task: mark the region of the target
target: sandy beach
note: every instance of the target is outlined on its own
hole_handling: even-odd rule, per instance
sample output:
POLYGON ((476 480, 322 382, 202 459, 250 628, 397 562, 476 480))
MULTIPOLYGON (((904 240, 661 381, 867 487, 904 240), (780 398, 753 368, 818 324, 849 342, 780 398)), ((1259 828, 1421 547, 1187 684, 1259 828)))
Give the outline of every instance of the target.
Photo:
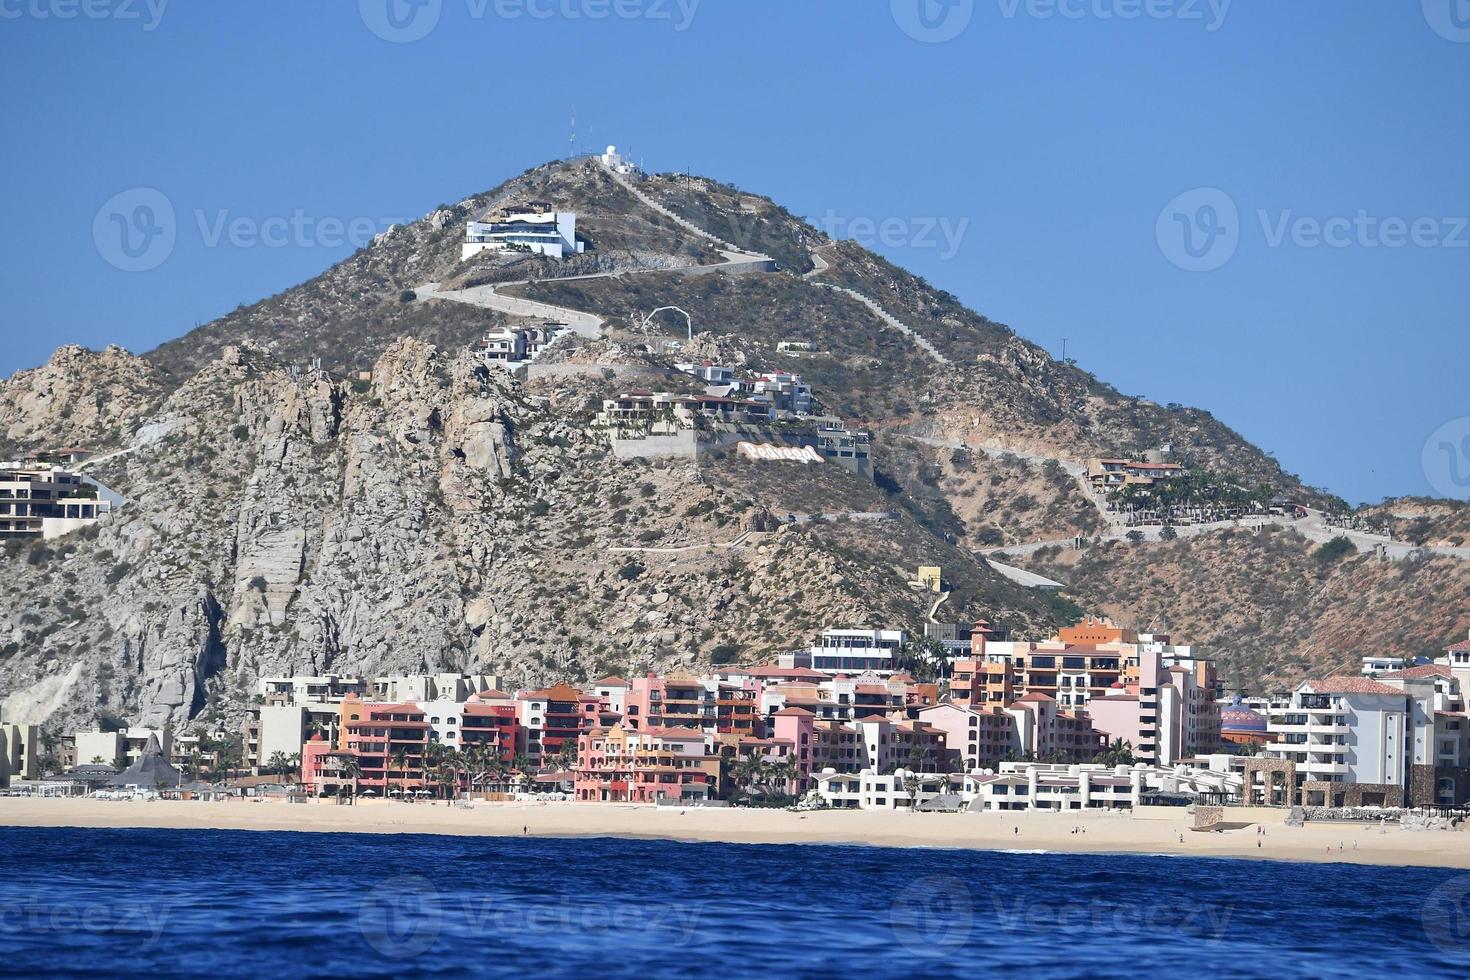
POLYGON ((327 803, 155 801, 0 798, 0 825, 38 827, 218 829, 229 830, 571 837, 614 837, 761 844, 837 843, 882 846, 1153 854, 1388 865, 1470 868, 1470 834, 1455 831, 1413 832, 1354 823, 1310 824, 1299 829, 1284 826, 1285 812, 1266 809, 1231 811, 1232 821, 1253 821, 1250 827, 1215 833, 1190 831, 1191 817, 1180 811, 1149 807, 1135 815, 1112 813, 1058 814, 1036 812, 935 814, 874 811, 793 812, 715 808, 707 809, 561 803, 476 803, 473 810, 426 803, 363 801, 352 807, 327 803), (1265 836, 1258 835, 1256 822, 1265 826, 1265 836))

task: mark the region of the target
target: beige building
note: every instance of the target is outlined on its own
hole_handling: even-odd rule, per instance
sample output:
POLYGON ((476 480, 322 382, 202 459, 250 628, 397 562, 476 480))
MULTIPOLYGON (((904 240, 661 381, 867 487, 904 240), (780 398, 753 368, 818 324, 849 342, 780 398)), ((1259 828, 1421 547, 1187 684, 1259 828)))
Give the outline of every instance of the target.
POLYGON ((128 765, 141 757, 151 738, 156 739, 167 759, 172 751, 172 735, 167 731, 135 727, 113 732, 79 732, 75 735, 76 759, 78 765, 88 765, 99 759, 106 765, 116 765, 119 760, 128 765))
POLYGON ((78 766, 95 764, 112 765, 126 758, 126 739, 122 732, 79 732, 75 734, 76 758, 78 766))
POLYGON ((40 778, 41 774, 38 736, 40 732, 37 725, 0 724, 0 767, 4 773, 0 781, 6 776, 10 778, 31 780, 40 778))

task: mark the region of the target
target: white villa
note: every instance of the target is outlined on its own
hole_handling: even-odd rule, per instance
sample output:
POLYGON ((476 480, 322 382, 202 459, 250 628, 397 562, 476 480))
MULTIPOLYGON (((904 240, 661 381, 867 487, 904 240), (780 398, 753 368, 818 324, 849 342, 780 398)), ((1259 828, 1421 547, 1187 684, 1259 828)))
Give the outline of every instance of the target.
POLYGON ((0 540, 25 539, 54 539, 94 523, 110 512, 113 502, 102 496, 98 487, 79 474, 53 465, 0 462, 0 540))
POLYGON ((576 233, 576 213, 556 212, 550 204, 543 202, 531 202, 522 209, 488 216, 488 220, 467 222, 466 239, 462 249, 462 259, 467 259, 484 251, 527 251, 559 259, 568 254, 584 252, 584 244, 578 241, 576 233))
POLYGON ((569 329, 565 323, 549 322, 527 327, 510 327, 485 333, 477 356, 487 364, 502 366, 512 370, 537 358, 569 329))
POLYGON ((919 807, 948 794, 960 808, 974 812, 1045 810, 1050 811, 1129 810, 1147 803, 1150 794, 1227 797, 1240 797, 1244 777, 1229 768, 1229 758, 1211 756, 1208 768, 1197 766, 1156 767, 1142 764, 1112 767, 1095 764, 1069 765, 1002 761, 997 769, 973 769, 961 774, 912 773, 899 769, 887 775, 867 769, 857 773, 840 773, 829 767, 815 777, 817 794, 833 808, 898 810, 919 807))
POLYGON ((779 662, 783 668, 808 667, 819 672, 833 674, 850 674, 868 671, 881 676, 895 673, 894 657, 906 643, 907 635, 903 630, 826 629, 809 651, 782 655, 779 662))

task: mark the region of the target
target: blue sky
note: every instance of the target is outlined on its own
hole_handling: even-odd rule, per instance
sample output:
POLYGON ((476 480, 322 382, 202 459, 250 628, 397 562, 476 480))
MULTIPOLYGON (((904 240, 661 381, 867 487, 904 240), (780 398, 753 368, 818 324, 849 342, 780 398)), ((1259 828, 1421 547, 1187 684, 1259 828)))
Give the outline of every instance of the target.
POLYGON ((572 108, 583 148, 617 142, 655 169, 692 169, 763 193, 838 233, 888 221, 888 235, 863 241, 1049 349, 1067 353, 1125 393, 1202 406, 1275 454, 1289 470, 1358 502, 1395 494, 1464 491, 1433 465, 1435 430, 1470 435, 1465 380, 1470 320, 1470 116, 1470 0, 1235 0, 428 0, 422 9, 391 0, 176 2, 136 0, 0 0, 0 115, 6 135, 0 177, 8 233, 0 237, 0 374, 42 363, 61 342, 146 350, 226 311, 303 281, 353 251, 349 234, 421 214, 567 151, 572 108), (114 196, 136 217, 140 188, 156 190, 175 214, 176 240, 161 262, 118 254, 94 220, 114 196))

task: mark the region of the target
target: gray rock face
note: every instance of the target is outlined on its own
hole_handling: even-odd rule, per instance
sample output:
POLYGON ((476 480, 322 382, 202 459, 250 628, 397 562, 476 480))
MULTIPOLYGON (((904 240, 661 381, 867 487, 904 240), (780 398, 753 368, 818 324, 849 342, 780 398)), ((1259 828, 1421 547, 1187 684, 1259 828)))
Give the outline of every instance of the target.
MULTIPOLYGON (((208 712, 212 724, 237 722, 261 677, 288 674, 466 671, 500 673, 512 687, 701 663, 719 646, 735 643, 750 659, 780 649, 824 623, 866 624, 876 608, 909 604, 908 616, 923 615, 900 575, 835 554, 809 535, 771 529, 769 514, 734 490, 714 486, 689 461, 618 461, 604 441, 587 434, 583 397, 531 398, 507 372, 488 370, 466 351, 447 353, 419 340, 391 343, 362 382, 288 371, 257 346, 233 345, 99 449, 129 449, 99 463, 93 475, 128 501, 108 521, 59 541, 10 548, 11 589, 0 594, 0 699, 8 718, 26 718, 63 733, 94 724, 99 716, 182 729, 208 712), (710 548, 750 531, 738 549, 710 548), (626 551, 654 541, 649 554, 626 551)), ((121 362, 88 381, 95 386, 126 385, 129 368, 121 362)))

